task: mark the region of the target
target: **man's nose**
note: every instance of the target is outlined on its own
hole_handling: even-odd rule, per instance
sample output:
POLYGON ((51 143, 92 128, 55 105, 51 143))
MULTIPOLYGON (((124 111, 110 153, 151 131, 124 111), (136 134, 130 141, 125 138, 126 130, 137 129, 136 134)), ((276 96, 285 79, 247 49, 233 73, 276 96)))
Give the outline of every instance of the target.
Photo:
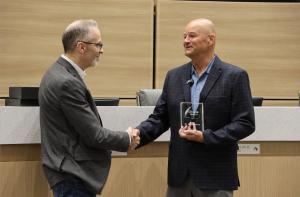
POLYGON ((188 36, 187 35, 184 39, 185 44, 186 42, 190 42, 190 37, 188 36))

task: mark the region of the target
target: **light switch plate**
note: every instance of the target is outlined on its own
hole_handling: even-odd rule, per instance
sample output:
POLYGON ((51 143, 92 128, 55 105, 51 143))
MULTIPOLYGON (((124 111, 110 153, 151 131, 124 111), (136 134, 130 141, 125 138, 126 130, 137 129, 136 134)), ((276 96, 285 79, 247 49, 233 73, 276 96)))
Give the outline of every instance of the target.
POLYGON ((260 144, 238 144, 239 146, 238 154, 252 154, 250 155, 256 154, 260 154, 260 144))

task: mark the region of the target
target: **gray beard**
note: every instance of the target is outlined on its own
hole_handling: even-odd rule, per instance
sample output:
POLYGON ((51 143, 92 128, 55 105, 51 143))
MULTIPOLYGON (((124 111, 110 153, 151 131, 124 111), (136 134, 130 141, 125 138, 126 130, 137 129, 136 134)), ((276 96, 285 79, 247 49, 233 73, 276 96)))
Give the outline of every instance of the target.
POLYGON ((96 67, 98 64, 99 62, 100 61, 95 58, 92 63, 91 66, 92 67, 96 67))

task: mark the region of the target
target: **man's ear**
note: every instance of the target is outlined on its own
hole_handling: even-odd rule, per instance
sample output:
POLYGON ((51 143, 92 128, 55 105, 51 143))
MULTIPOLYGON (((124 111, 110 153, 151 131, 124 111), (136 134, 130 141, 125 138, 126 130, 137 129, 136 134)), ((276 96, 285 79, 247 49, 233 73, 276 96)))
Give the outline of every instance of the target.
POLYGON ((81 42, 77 42, 76 47, 76 49, 80 54, 84 54, 86 48, 85 44, 81 42))
POLYGON ((215 42, 216 37, 215 34, 209 34, 208 37, 210 46, 211 44, 212 46, 215 42))

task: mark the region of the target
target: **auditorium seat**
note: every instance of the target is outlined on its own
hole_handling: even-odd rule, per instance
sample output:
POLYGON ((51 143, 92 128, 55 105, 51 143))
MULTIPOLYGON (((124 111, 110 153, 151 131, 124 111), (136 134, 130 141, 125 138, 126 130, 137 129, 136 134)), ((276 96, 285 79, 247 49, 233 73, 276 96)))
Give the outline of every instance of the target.
POLYGON ((160 96, 162 92, 162 89, 140 89, 136 94, 136 101, 138 106, 155 106, 157 101, 160 96))
MULTIPOLYGON (((158 99, 162 92, 162 89, 140 89, 136 94, 136 101, 138 106, 155 106, 156 104, 158 99)), ((263 98, 264 97, 260 97, 254 96, 256 97, 252 97, 252 101, 254 106, 262 106, 263 98)))

